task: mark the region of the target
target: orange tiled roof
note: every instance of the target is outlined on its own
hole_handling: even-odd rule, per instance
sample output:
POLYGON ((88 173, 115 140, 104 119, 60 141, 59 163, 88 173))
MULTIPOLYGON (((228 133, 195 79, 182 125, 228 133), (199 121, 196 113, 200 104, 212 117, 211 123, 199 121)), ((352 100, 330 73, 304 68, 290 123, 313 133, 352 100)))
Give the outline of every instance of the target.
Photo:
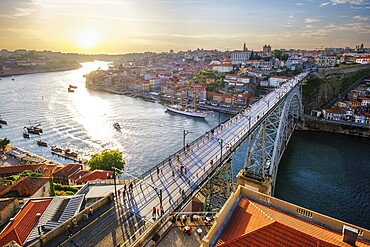
POLYGON ((51 177, 52 174, 58 170, 60 166, 53 164, 44 164, 42 168, 43 170, 42 172, 44 177, 51 177))
POLYGON ((75 181, 77 183, 84 183, 89 181, 93 181, 99 179, 103 179, 103 180, 114 177, 113 176, 114 172, 110 171, 100 170, 95 170, 83 176, 75 181))
MULTIPOLYGON (((295 216, 287 214, 269 206, 258 203, 247 198, 243 197, 240 201, 225 229, 217 242, 219 247, 240 246, 351 246, 343 241, 341 233, 335 232, 295 216)), ((356 246, 369 246, 357 239, 356 246)))
POLYGON ((82 165, 78 164, 68 164, 66 165, 60 169, 56 171, 53 175, 69 177, 68 176, 74 173, 82 168, 82 165))
POLYGON ((15 183, 10 186, 4 190, 0 192, 0 196, 17 197, 29 197, 33 195, 43 186, 50 181, 49 180, 48 178, 38 177, 23 177, 15 183))
POLYGON ((34 171, 38 169, 40 169, 41 171, 42 164, 37 164, 39 165, 20 165, 8 166, 4 166, 0 167, 0 175, 3 174, 17 174, 22 172, 26 170, 29 170, 34 171))
POLYGON ((91 172, 87 170, 81 170, 69 176, 68 178, 72 180, 76 180, 80 178, 81 177, 82 177, 87 174, 91 172))
POLYGON ((53 199, 42 199, 40 200, 29 200, 26 204, 16 216, 12 222, 8 226, 0 235, 0 246, 2 246, 13 240, 17 242, 18 244, 22 245, 35 225, 38 219, 37 220, 36 214, 39 213, 42 215, 45 210, 53 199))
POLYGON ((325 112, 329 113, 342 114, 343 114, 343 111, 339 109, 333 108, 327 108, 329 109, 325 109, 324 108, 325 112))

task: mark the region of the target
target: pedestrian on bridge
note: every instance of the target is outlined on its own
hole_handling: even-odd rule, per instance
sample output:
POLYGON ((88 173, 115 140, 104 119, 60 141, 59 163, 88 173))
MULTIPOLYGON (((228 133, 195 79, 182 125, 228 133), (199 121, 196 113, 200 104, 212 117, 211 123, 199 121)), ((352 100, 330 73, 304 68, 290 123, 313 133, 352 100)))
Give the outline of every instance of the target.
POLYGON ((155 205, 152 209, 152 217, 155 221, 156 215, 156 210, 157 212, 155 205))
POLYGON ((133 188, 133 184, 134 183, 130 182, 129 187, 129 191, 132 196, 133 188))
POLYGON ((71 227, 68 223, 67 228, 68 237, 71 237, 72 236, 72 232, 71 227))
POLYGON ((164 210, 163 205, 160 205, 161 215, 162 217, 164 214, 164 210))

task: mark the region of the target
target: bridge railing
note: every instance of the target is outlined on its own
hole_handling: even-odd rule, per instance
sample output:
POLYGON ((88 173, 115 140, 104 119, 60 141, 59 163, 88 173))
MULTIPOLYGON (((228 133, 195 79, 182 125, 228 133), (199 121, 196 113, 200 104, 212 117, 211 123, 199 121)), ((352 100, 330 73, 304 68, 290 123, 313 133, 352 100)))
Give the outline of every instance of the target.
MULTIPOLYGON (((147 176, 153 172, 154 172, 159 168, 168 162, 169 162, 169 159, 171 159, 171 162, 176 160, 176 157, 182 155, 180 154, 184 153, 184 146, 177 151, 169 156, 170 157, 160 162, 156 165, 139 176, 139 179, 143 179, 147 176)), ((205 139, 207 134, 213 132, 211 131, 215 132, 220 126, 221 125, 218 125, 208 131, 204 134, 192 141, 193 142, 188 143, 190 148, 202 143, 203 139, 205 139)), ((220 123, 223 124, 224 124, 237 115, 239 113, 235 114, 230 118, 225 120, 220 123)))
MULTIPOLYGON (((175 161, 177 156, 179 156, 184 153, 184 147, 181 147, 180 149, 171 155, 166 159, 160 162, 156 165, 139 176, 139 179, 143 179, 147 176, 153 172, 154 172, 165 164, 171 159, 171 161, 175 161)), ((227 119, 223 121, 218 125, 208 131, 207 132, 196 139, 189 143, 188 143, 190 147, 191 148, 201 143, 204 138, 206 138, 207 134, 212 132, 216 132, 217 129, 221 126, 219 125, 227 123, 229 121, 233 121, 234 118, 238 117, 239 113, 236 113, 228 119, 227 119)), ((259 104, 260 100, 255 102, 251 105, 252 108, 257 105, 259 104)), ((293 83, 293 79, 292 79, 285 83, 293 83)), ((266 112, 266 113, 274 107, 270 106, 266 112)), ((268 95, 274 93, 274 91, 269 92, 264 98, 268 95)), ((292 88, 289 88, 285 93, 287 94, 292 88)), ((241 142, 244 142, 244 138, 239 138, 239 140, 242 139, 241 142)), ((238 145, 240 144, 239 142, 238 145)))

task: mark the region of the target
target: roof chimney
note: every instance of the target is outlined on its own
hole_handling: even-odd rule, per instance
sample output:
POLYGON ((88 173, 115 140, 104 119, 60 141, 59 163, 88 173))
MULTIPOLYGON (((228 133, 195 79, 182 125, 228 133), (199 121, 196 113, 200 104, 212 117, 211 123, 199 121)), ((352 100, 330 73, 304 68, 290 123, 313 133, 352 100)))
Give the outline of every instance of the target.
POLYGON ((345 225, 343 225, 342 237, 343 237, 342 241, 347 243, 353 246, 355 245, 358 235, 358 229, 356 229, 352 227, 345 225))
POLYGON ((36 218, 40 218, 41 217, 41 213, 36 213, 36 218))

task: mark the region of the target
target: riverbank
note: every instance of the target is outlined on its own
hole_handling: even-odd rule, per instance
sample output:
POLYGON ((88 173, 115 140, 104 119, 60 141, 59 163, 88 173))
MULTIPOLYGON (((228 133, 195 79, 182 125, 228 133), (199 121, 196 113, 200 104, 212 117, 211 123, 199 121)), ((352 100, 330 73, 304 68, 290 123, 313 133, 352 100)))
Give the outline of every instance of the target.
POLYGON ((4 166, 12 166, 22 164, 42 164, 40 163, 48 164, 52 164, 60 166, 64 166, 64 165, 56 161, 48 159, 44 157, 38 155, 26 150, 22 149, 22 148, 11 145, 7 145, 7 146, 3 155, 1 161, 2 161, 1 165, 4 166))
POLYGON ((342 121, 334 121, 318 118, 311 116, 306 116, 305 114, 304 119, 303 127, 300 129, 297 128, 297 130, 323 131, 327 132, 344 134, 354 136, 358 136, 363 137, 370 138, 370 124, 364 124, 342 121))
POLYGON ((71 66, 60 68, 48 69, 44 68, 46 69, 25 70, 17 70, 5 71, 1 71, 4 73, 0 73, 0 78, 4 78, 14 76, 24 75, 31 74, 45 73, 54 72, 69 71, 81 68, 82 67, 80 64, 79 66, 75 66, 71 67, 71 66))

